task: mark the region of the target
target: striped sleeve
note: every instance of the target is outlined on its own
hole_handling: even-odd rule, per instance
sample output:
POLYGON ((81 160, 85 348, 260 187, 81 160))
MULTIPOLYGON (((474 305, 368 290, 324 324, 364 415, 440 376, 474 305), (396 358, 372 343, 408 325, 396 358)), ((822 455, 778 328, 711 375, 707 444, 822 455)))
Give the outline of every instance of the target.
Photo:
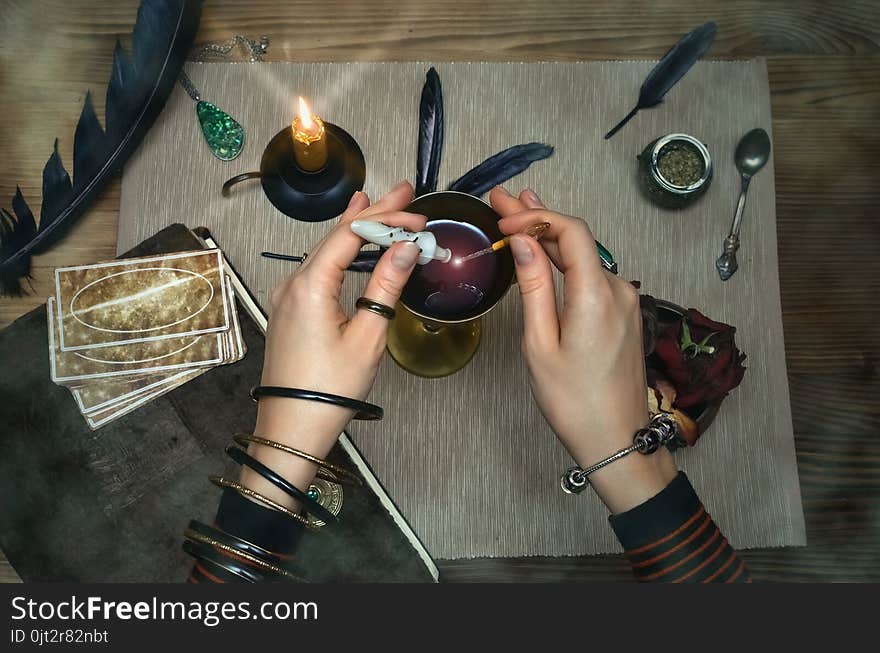
MULTIPOLYGON (((281 566, 287 566, 294 561, 293 552, 304 531, 303 527, 286 516, 247 499, 230 489, 224 489, 215 519, 214 527, 231 535, 252 543, 272 553, 272 563, 281 566)), ((241 582, 241 579, 208 560, 197 558, 191 571, 187 583, 214 583, 241 582)), ((235 563, 252 568, 254 564, 225 550, 213 549, 212 556, 231 558, 235 563)))
POLYGON ((700 501, 685 474, 680 472, 675 479, 662 491, 644 503, 624 513, 610 516, 609 520, 618 539, 623 546, 637 580, 641 582, 751 582, 751 578, 744 564, 719 530, 700 501))

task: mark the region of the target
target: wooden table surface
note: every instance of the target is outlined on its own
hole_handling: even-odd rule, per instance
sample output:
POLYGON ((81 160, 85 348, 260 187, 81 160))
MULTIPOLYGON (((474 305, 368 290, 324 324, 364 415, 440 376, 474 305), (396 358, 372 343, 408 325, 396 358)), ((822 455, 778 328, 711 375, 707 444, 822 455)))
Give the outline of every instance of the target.
MULTIPOLYGON (((392 1, 207 0, 197 43, 224 41, 234 34, 271 37, 268 60, 301 61, 402 60, 584 60, 657 58, 686 31, 710 19, 720 27, 710 56, 725 59, 768 57, 772 99, 780 271, 787 360, 800 480, 807 526, 808 547, 742 552, 756 580, 807 581, 880 581, 880 343, 880 214, 880 3, 876 0, 732 0, 692 1, 474 0, 392 1)), ((138 0, 4 0, 0 42, 0 203, 7 208, 17 183, 35 210, 39 205, 42 169, 56 135, 64 163, 71 163, 73 131, 86 89, 96 91, 96 112, 101 116, 115 38, 131 33, 138 0)), ((115 256, 120 184, 118 178, 61 243, 34 259, 31 293, 21 298, 0 298, 0 327, 42 303, 51 292, 54 267, 93 262, 115 256)), ((631 578, 623 556, 439 561, 447 580, 626 580, 631 578)), ((0 557, 0 581, 18 579, 11 567, 0 557)), ((14 361, 3 361, 2 374, 12 373, 14 361)))

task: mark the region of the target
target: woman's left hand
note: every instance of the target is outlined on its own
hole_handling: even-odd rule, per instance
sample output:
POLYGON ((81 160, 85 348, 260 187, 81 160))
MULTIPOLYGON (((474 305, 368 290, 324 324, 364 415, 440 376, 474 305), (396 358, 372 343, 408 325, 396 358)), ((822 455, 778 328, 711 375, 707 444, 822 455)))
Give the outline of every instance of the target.
MULTIPOLYGON (((272 292, 261 385, 291 387, 325 392, 362 400, 366 398, 373 384, 385 346, 389 320, 370 311, 358 310, 350 318, 339 301, 346 267, 352 263, 365 241, 350 230, 352 220, 373 220, 415 231, 424 230, 425 216, 402 212, 414 197, 410 183, 401 182, 372 206, 364 193, 356 193, 338 224, 310 253, 306 261, 272 292)), ((353 415, 352 410, 304 400, 264 397, 260 401, 255 434, 281 442, 320 457, 327 454, 353 415)), ((370 278, 363 296, 394 308, 419 256, 418 245, 399 241, 383 254, 370 278)), ((291 457, 277 458, 264 447, 251 447, 252 452, 299 487, 306 487, 314 469, 295 464, 291 457)))

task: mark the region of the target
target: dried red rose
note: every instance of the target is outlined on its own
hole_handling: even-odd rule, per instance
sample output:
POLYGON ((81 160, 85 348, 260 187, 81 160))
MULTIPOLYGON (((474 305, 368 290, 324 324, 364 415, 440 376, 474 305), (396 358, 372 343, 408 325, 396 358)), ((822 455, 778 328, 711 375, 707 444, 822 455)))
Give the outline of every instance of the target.
POLYGON ((734 338, 736 329, 729 325, 711 320, 695 309, 688 309, 685 319, 667 326, 657 336, 653 354, 663 373, 676 389, 675 408, 684 409, 722 399, 741 382, 746 369, 742 364, 746 356, 737 349, 734 338))
POLYGON ((643 352, 646 357, 652 354, 654 349, 659 322, 658 321, 658 311, 655 298, 649 295, 644 294, 640 294, 640 309, 642 317, 643 352))

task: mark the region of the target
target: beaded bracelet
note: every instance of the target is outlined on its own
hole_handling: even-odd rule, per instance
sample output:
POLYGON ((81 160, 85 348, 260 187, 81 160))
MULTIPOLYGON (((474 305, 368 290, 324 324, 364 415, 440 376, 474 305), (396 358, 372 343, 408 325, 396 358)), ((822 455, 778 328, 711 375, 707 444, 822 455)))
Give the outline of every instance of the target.
POLYGON ((578 466, 569 469, 560 477, 560 484, 563 491, 569 494, 578 494, 584 491, 589 484, 589 475, 619 459, 635 451, 645 455, 653 453, 658 450, 661 445, 667 445, 675 441, 678 437, 677 424, 673 418, 664 413, 658 413, 651 420, 647 426, 640 429, 635 433, 632 445, 621 450, 585 469, 578 466))

